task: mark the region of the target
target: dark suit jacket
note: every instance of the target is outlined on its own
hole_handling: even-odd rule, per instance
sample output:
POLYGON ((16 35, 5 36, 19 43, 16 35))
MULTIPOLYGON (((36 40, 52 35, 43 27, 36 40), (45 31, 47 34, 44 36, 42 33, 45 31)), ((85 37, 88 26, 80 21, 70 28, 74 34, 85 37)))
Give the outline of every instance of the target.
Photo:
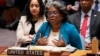
MULTIPOLYGON (((90 35, 91 39, 96 36, 100 41, 100 12, 99 12, 92 10, 92 12, 90 22, 90 35)), ((71 15, 68 17, 69 19, 68 18, 69 22, 70 22, 75 25, 78 31, 79 32, 80 32, 80 28, 81 16, 81 11, 80 11, 76 13, 71 15)), ((100 42, 99 41, 99 43, 100 43, 100 42)))

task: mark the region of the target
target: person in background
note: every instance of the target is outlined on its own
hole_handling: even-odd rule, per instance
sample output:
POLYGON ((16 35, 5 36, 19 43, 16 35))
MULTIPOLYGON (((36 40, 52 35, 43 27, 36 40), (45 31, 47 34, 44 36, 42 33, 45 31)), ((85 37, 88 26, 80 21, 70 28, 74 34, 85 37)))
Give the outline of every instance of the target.
POLYGON ((42 0, 46 7, 50 6, 50 4, 55 0, 42 0))
POLYGON ((93 9, 100 12, 100 0, 94 0, 92 7, 92 9, 93 9))
MULTIPOLYGON (((10 20, 11 18, 14 18, 14 20, 10 24, 7 24, 5 27, 6 29, 13 30, 13 31, 16 31, 18 25, 18 23, 20 19, 19 18, 20 18, 21 14, 23 13, 25 6, 27 4, 28 0, 6 0, 6 6, 9 7, 13 8, 13 7, 18 7, 16 8, 17 9, 17 11, 19 10, 20 13, 18 14, 18 13, 14 13, 14 14, 12 14, 10 13, 10 15, 12 15, 14 17, 11 17, 10 20), (16 17, 14 16, 13 15, 16 15, 16 17), (25 1, 23 2, 23 1, 25 1), (17 14, 17 15, 16 14, 17 14)), ((12 11, 12 10, 11 11, 12 11)), ((15 11, 14 11, 15 12, 15 11)), ((8 21, 8 20, 7 20, 8 21)))
POLYGON ((97 37, 99 40, 99 46, 100 44, 100 13, 98 11, 92 10, 92 7, 94 0, 80 0, 80 2, 81 10, 78 12, 74 14, 70 15, 68 19, 70 20, 68 21, 75 25, 77 29, 80 34, 81 38, 84 38, 82 40, 86 41, 84 43, 85 50, 86 49, 91 49, 91 43, 92 45, 91 41, 93 37, 97 37))
POLYGON ((79 11, 79 0, 61 0, 65 2, 66 8, 69 13, 69 15, 70 15, 78 11, 79 11))
POLYGON ((43 23, 39 30, 36 34, 35 38, 32 42, 31 44, 33 45, 37 45, 48 46, 46 45, 50 46, 61 47, 67 47, 65 46, 69 45, 76 48, 77 49, 82 49, 82 46, 79 34, 76 29, 75 26, 67 22, 67 12, 65 6, 63 5, 61 1, 55 1, 48 7, 47 8, 46 12, 47 22, 43 23))
POLYGON ((25 15, 24 13, 20 18, 17 30, 16 29, 17 41, 16 46, 25 47, 29 45, 33 39, 33 38, 35 35, 35 34, 43 23, 46 22, 46 19, 44 15, 45 9, 45 7, 42 1, 43 0, 29 0, 27 5, 26 6, 25 13, 24 11, 25 15))

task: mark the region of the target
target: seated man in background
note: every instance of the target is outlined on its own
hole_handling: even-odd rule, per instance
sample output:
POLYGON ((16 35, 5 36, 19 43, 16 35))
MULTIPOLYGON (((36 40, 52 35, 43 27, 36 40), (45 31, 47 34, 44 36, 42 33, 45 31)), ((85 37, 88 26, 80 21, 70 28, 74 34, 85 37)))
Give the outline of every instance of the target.
POLYGON ((81 10, 78 12, 69 16, 69 21, 76 26, 77 29, 80 34, 81 38, 83 38, 84 41, 85 39, 84 45, 86 48, 84 49, 91 49, 91 43, 92 45, 91 41, 93 37, 97 37, 100 41, 100 13, 96 11, 92 10, 92 5, 94 1, 95 0, 80 0, 80 2, 81 10))

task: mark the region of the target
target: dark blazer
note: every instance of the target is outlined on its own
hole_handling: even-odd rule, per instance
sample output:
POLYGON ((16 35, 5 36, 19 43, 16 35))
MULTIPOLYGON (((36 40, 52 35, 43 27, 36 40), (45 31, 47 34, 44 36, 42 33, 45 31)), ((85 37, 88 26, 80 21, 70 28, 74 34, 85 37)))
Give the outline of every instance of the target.
MULTIPOLYGON (((92 10, 92 12, 90 22, 90 35, 91 39, 96 36, 100 41, 100 12, 99 12, 92 10)), ((78 31, 79 32, 80 32, 80 28, 81 16, 81 11, 78 12, 69 16, 68 18, 69 22, 70 22, 75 25, 78 31)), ((100 42, 99 41, 99 43, 100 43, 100 42)))

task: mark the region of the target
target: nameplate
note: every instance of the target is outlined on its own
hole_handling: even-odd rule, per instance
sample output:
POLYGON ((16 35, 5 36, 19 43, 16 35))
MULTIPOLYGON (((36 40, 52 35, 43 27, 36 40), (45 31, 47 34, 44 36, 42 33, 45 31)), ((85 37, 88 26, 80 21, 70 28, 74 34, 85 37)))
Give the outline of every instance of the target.
POLYGON ((27 55, 40 56, 44 56, 44 51, 38 50, 18 50, 8 49, 7 51, 7 55, 27 55))

